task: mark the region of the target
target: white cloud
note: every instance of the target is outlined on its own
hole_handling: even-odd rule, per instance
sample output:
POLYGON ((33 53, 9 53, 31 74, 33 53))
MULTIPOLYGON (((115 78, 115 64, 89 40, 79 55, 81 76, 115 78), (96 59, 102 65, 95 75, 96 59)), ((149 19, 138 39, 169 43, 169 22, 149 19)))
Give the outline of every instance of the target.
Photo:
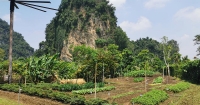
POLYGON ((181 9, 175 14, 175 18, 178 20, 183 19, 187 19, 191 21, 198 22, 200 22, 200 8, 188 7, 181 9))
POLYGON ((190 36, 186 34, 185 34, 179 38, 181 39, 179 40, 184 41, 190 38, 190 36))
POLYGON ((107 0, 111 3, 109 4, 114 4, 112 5, 116 7, 120 7, 127 2, 125 1, 127 0, 107 0))
POLYGON ((145 2, 144 6, 147 8, 151 9, 152 8, 160 8, 164 7, 169 0, 147 0, 149 1, 145 2))
MULTIPOLYGON (((2 15, 2 19, 9 23, 10 23, 10 14, 7 14, 3 16, 2 15)), ((18 19, 18 18, 14 13, 14 21, 17 21, 18 19)))
POLYGON ((182 55, 183 56, 189 55, 187 56, 191 59, 195 58, 193 57, 196 56, 197 52, 196 53, 197 46, 194 46, 193 36, 186 34, 183 35, 179 37, 175 38, 178 42, 179 44, 180 52, 182 55))
POLYGON ((126 33, 127 31, 131 31, 134 32, 135 31, 139 31, 147 29, 151 27, 151 22, 145 17, 140 17, 138 21, 135 23, 127 21, 123 21, 120 25, 124 31, 125 29, 126 33))

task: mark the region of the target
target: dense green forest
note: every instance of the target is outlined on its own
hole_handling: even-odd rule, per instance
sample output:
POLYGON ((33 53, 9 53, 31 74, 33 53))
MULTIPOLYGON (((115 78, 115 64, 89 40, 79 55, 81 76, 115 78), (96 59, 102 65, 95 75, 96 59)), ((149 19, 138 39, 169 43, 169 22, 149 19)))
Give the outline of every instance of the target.
MULTIPOLYGON (((14 32, 13 35, 13 58, 16 59, 22 57, 31 57, 29 56, 33 55, 34 51, 35 50, 31 47, 30 46, 24 39, 22 35, 20 33, 14 32)), ((1 19, 0 20, 0 49, 3 50, 4 50, 4 54, 5 54, 4 58, 1 59, 5 59, 3 60, 8 59, 9 45, 9 26, 7 22, 1 19)))

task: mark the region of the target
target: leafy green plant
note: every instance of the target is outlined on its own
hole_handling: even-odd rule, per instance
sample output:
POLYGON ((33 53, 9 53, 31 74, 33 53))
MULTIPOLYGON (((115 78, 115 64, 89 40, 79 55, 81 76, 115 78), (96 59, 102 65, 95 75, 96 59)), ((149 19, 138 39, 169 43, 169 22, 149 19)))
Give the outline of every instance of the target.
POLYGON ((166 90, 171 91, 175 93, 178 93, 187 89, 190 87, 190 84, 186 82, 181 82, 179 83, 178 83, 174 85, 172 85, 166 88, 166 90))
MULTIPOLYGON (((84 95, 85 94, 91 94, 95 92, 95 89, 93 88, 91 89, 85 89, 72 91, 72 93, 84 95)), ((115 89, 115 87, 113 86, 107 86, 109 87, 96 88, 96 92, 110 91, 111 90, 115 89)))
POLYGON ((153 84, 160 83, 164 82, 163 81, 163 78, 159 76, 160 77, 158 77, 153 80, 153 84))
MULTIPOLYGON (((145 75, 145 70, 133 70, 135 71, 131 71, 129 72, 124 74, 125 76, 132 77, 144 77, 145 75)), ((151 77, 153 76, 154 72, 152 71, 146 70, 146 76, 151 77)))
POLYGON ((136 77, 135 79, 134 77, 134 82, 140 82, 144 81, 144 78, 142 77, 136 77))
MULTIPOLYGON (((95 87, 94 83, 90 82, 84 84, 78 85, 80 84, 67 84, 55 85, 52 87, 54 90, 65 91, 80 90, 83 89, 87 89, 94 88, 95 87)), ((97 87, 104 87, 104 83, 97 83, 97 87)))
MULTIPOLYGON (((45 90, 41 88, 34 86, 32 88, 32 85, 28 85, 25 87, 21 87, 22 91, 20 92, 22 93, 34 96, 38 96, 44 98, 48 98, 59 101, 65 103, 69 103, 73 104, 75 103, 79 104, 83 104, 85 100, 85 98, 79 95, 75 94, 67 94, 62 92, 50 90, 45 90)), ((4 90, 18 93, 19 91, 19 85, 15 84, 2 84, 1 86, 0 84, 0 89, 4 90)))
POLYGON ((165 101, 168 97, 168 95, 165 91, 159 90, 152 90, 138 97, 132 99, 131 102, 134 103, 145 105, 157 105, 161 102, 165 101))
POLYGON ((130 92, 129 92, 121 94, 116 95, 111 98, 115 99, 129 95, 136 93, 132 91, 130 92))
POLYGON ((86 101, 85 104, 86 105, 109 105, 109 102, 107 100, 103 100, 98 98, 96 99, 91 99, 86 101))

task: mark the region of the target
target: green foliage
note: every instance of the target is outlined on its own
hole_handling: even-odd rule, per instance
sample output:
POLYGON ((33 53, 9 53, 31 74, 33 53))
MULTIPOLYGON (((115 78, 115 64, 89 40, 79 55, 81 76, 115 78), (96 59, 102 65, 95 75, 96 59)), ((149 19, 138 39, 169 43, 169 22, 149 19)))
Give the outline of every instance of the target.
POLYGON ((132 99, 131 102, 138 103, 136 104, 149 105, 157 105, 161 102, 165 101, 168 97, 168 95, 165 91, 159 90, 152 90, 144 94, 143 95, 132 99))
MULTIPOLYGON (((33 54, 34 50, 24 39, 24 38, 20 33, 14 32, 13 33, 13 59, 16 59, 22 57, 26 58, 27 57, 31 56, 33 54)), ((7 22, 1 19, 0 20, 0 49, 2 49, 0 52, 0 60, 2 60, 2 55, 4 60, 7 59, 8 59, 9 49, 9 26, 7 22), (1 51, 4 50, 4 57, 2 54, 3 52, 1 51)))
POLYGON ((99 36, 101 33, 101 29, 100 28, 96 28, 96 32, 99 36))
MULTIPOLYGON (((57 85, 56 87, 56 85, 52 87, 54 90, 65 91, 79 90, 83 89, 87 89, 94 88, 95 84, 91 82, 86 83, 81 85, 77 84, 65 84, 57 85)), ((104 87, 104 83, 97 83, 97 87, 104 87)))
POLYGON ((142 77, 136 77, 135 79, 134 77, 134 82, 140 82, 144 81, 144 78, 142 77))
POLYGON ((84 97, 77 95, 73 95, 75 96, 71 97, 70 101, 70 105, 84 105, 86 100, 85 99, 84 97))
POLYGON ((3 61, 5 56, 5 51, 4 50, 0 48, 0 61, 3 61))
MULTIPOLYGON (((199 45, 200 43, 200 35, 196 35, 194 40, 192 41, 195 41, 195 45, 199 45)), ((198 54, 196 55, 200 55, 200 46, 198 46, 197 50, 198 54)))
POLYGON ((183 64, 182 71, 182 79, 188 80, 188 81, 199 84, 200 82, 200 78, 199 80, 200 76, 200 60, 194 60, 192 61, 187 61, 183 64))
POLYGON ((41 81, 43 81, 47 80, 51 77, 55 77, 54 73, 55 71, 55 66, 57 62, 58 54, 56 54, 52 56, 48 55, 43 55, 43 56, 39 58, 33 57, 30 58, 28 64, 27 63, 28 74, 30 77, 33 83, 34 82, 36 84, 41 81))
POLYGON ((78 66, 74 63, 76 62, 71 62, 59 61, 56 65, 58 76, 60 79, 67 79, 76 77, 76 75, 75 75, 78 68, 78 66))
MULTIPOLYGON (((132 77, 144 77, 145 75, 145 70, 135 70, 133 71, 129 71, 129 72, 124 74, 125 76, 132 77)), ((146 70, 146 76, 152 77, 154 73, 153 71, 146 70)))
POLYGON ((163 78, 159 76, 160 77, 158 77, 153 80, 153 84, 160 83, 164 82, 163 81, 163 78))
POLYGON ((98 48, 102 48, 107 45, 108 45, 108 40, 99 38, 96 40, 95 39, 95 44, 96 44, 98 48))
POLYGON ((114 33, 113 37, 114 35, 115 44, 119 46, 119 48, 118 49, 122 51, 123 49, 128 48, 128 43, 129 45, 128 41, 129 43, 129 39, 124 31, 119 27, 117 27, 114 31, 113 35, 114 33))
POLYGON ((115 99, 129 95, 136 93, 132 91, 130 92, 124 93, 113 96, 112 98, 115 99))
MULTIPOLYGON (((72 93, 84 95, 85 94, 91 94, 95 92, 95 90, 93 87, 92 89, 88 89, 76 90, 72 91, 72 93)), ((111 90, 115 89, 115 87, 113 86, 110 86, 106 87, 96 88, 96 92, 110 91, 111 90)))
POLYGON ((175 93, 178 93, 187 89, 190 87, 190 84, 186 82, 182 82, 178 83, 174 85, 167 87, 167 90, 171 91, 175 93))
MULTIPOLYGON (((66 103, 74 104, 72 105, 77 104, 84 104, 85 100, 85 98, 81 96, 77 95, 62 93, 64 92, 53 91, 48 89, 46 90, 40 87, 44 87, 45 86, 29 85, 25 87, 21 87, 22 91, 20 92, 23 93, 34 96, 38 96, 44 98, 48 98, 62 102, 68 104, 66 103)), ((16 92, 17 94, 19 91, 19 86, 16 84, 0 84, 0 89, 8 91, 16 92)))
POLYGON ((135 45, 134 46, 133 52, 134 50, 134 55, 138 55, 143 49, 148 49, 150 53, 152 53, 160 59, 163 59, 163 55, 162 50, 160 46, 161 46, 161 42, 160 44, 158 41, 148 37, 144 38, 141 38, 135 41, 133 41, 131 42, 135 45))
POLYGON ((8 70, 9 64, 9 62, 8 61, 4 61, 0 63, 0 76, 2 76, 6 74, 8 70))
POLYGON ((103 100, 98 98, 94 99, 91 99, 86 101, 85 104, 86 105, 110 105, 108 101, 107 100, 103 100))

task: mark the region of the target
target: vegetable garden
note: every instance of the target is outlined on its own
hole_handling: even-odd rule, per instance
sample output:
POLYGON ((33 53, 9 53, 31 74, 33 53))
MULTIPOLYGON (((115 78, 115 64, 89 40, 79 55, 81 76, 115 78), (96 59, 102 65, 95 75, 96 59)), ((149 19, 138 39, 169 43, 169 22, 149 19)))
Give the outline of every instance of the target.
MULTIPOLYGON (((64 104, 78 105, 115 104, 132 104, 132 103, 148 105, 160 104, 164 102, 170 98, 171 94, 178 94, 185 90, 190 89, 190 83, 186 82, 181 82, 176 79, 182 79, 191 82, 195 83, 199 83, 198 78, 200 77, 198 73, 199 60, 191 61, 187 59, 183 59, 179 58, 180 61, 177 60, 177 63, 169 63, 176 60, 168 60, 169 64, 169 67, 163 63, 160 63, 161 67, 158 67, 158 61, 160 60, 147 50, 142 50, 137 56, 133 56, 129 55, 132 59, 127 60, 125 56, 129 54, 126 49, 122 52, 118 50, 118 46, 111 44, 102 49, 100 48, 96 50, 91 48, 84 45, 75 47, 73 53, 73 61, 69 62, 65 61, 59 59, 59 54, 51 55, 47 54, 40 57, 33 56, 27 59, 23 58, 18 59, 13 62, 13 83, 9 84, 1 82, 0 87, 1 90, 13 92, 18 93, 20 88, 22 89, 21 93, 26 95, 35 96, 52 100, 60 102, 64 104), (70 79, 77 79, 82 78, 87 82, 82 84, 75 83, 75 84, 70 83, 66 83, 62 84, 60 81, 70 79), (188 75, 191 77, 190 79, 188 75)), ((8 62, 3 60, 0 65, 1 77, 7 72, 8 62)))

